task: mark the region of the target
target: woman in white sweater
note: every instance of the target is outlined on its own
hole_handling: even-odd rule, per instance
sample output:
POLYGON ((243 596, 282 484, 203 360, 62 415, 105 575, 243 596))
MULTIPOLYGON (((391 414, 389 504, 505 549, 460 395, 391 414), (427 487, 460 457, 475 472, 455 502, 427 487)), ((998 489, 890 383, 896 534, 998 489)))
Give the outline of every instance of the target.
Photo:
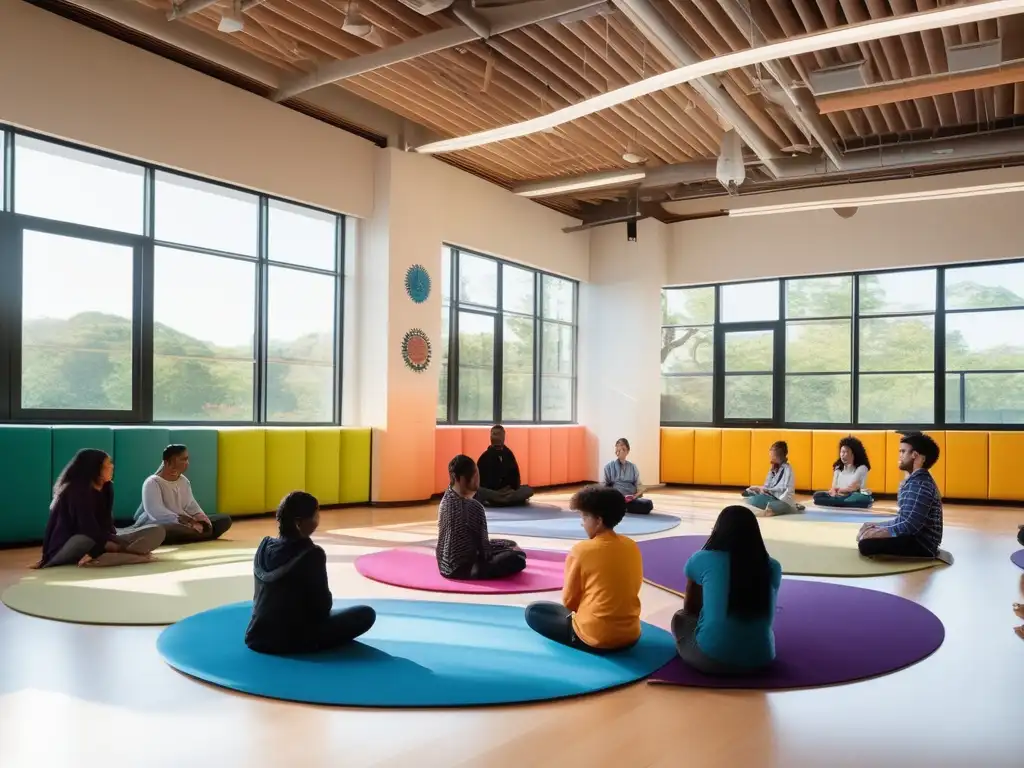
POLYGON ((867 481, 870 465, 866 450, 859 438, 848 436, 839 441, 839 457, 833 466, 834 470, 832 485, 828 491, 820 491, 813 494, 814 505, 830 507, 869 508, 873 505, 873 497, 867 485, 867 481))
POLYGON ((204 512, 194 497, 190 482, 184 473, 189 467, 189 455, 186 445, 174 444, 166 447, 163 452, 161 465, 157 472, 146 479, 142 487, 142 503, 135 516, 135 526, 157 524, 164 528, 166 534, 164 544, 180 544, 217 539, 231 527, 231 518, 223 514, 204 512))
POLYGON ((788 444, 784 441, 777 441, 771 445, 769 453, 770 467, 763 486, 753 486, 742 492, 748 505, 764 511, 764 516, 772 516, 797 512, 795 497, 795 477, 792 467, 788 462, 788 444))

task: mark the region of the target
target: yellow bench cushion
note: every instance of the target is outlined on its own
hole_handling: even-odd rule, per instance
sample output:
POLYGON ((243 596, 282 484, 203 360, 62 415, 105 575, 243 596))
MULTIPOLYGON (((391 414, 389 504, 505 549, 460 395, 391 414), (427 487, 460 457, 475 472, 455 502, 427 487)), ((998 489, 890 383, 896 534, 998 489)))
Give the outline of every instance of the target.
POLYGON ((265 511, 275 510, 286 495, 294 490, 306 490, 306 435, 303 429, 279 429, 269 428, 265 434, 265 495, 263 507, 265 511))
POLYGON ((980 431, 950 431, 945 433, 947 465, 956 467, 956 472, 948 473, 945 479, 945 496, 961 499, 988 499, 989 473, 989 433, 980 431))
POLYGON ((305 490, 317 497, 321 505, 331 505, 339 503, 340 481, 340 430, 336 428, 321 428, 305 430, 305 490))
POLYGON ((266 488, 265 483, 266 452, 265 429, 253 428, 249 429, 222 429, 218 435, 218 492, 219 512, 234 516, 251 515, 268 511, 265 505, 266 488))
POLYGON ((369 501, 370 495, 371 445, 371 432, 369 428, 344 428, 340 430, 339 493, 338 503, 365 503, 369 501))
POLYGON ((714 428, 702 428, 694 430, 694 455, 693 482, 697 485, 703 485, 716 486, 721 484, 721 470, 722 430, 714 428))
POLYGON ((694 482, 694 429, 680 428, 663 428, 661 432, 661 481, 667 483, 690 484, 694 482))
POLYGON ((721 485, 745 487, 750 486, 751 434, 751 429, 723 429, 721 435, 721 485))
POLYGON ((988 499, 1016 501, 1024 500, 1024 490, 1022 486, 1019 463, 1020 456, 1024 454, 1024 432, 1012 431, 988 433, 988 499))

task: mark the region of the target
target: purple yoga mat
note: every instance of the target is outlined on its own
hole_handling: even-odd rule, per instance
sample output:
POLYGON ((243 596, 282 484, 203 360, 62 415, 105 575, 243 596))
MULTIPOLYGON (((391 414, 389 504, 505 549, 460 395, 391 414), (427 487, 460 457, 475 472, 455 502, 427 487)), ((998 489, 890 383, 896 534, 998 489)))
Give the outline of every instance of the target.
POLYGON ((1015 565, 1024 570, 1024 549, 1023 549, 1016 552, 1011 556, 1011 560, 1015 565))
POLYGON ((639 542, 643 560, 643 575, 645 579, 667 589, 681 594, 685 592, 686 582, 684 567, 690 556, 702 548, 707 539, 705 535, 686 535, 651 539, 639 542))
POLYGON ((524 571, 507 578, 475 581, 448 579, 440 575, 434 550, 420 547, 401 547, 363 555, 355 561, 356 570, 366 578, 391 585, 426 591, 472 594, 502 594, 558 590, 563 587, 566 553, 546 550, 526 550, 527 566, 524 571))
POLYGON ((944 625, 933 613, 912 601, 890 594, 862 588, 821 582, 783 579, 774 626, 777 657, 772 666, 760 674, 738 677, 715 677, 704 675, 684 664, 678 657, 654 674, 648 682, 706 688, 781 689, 815 687, 853 681, 889 673, 924 659, 940 646, 944 638, 944 625))

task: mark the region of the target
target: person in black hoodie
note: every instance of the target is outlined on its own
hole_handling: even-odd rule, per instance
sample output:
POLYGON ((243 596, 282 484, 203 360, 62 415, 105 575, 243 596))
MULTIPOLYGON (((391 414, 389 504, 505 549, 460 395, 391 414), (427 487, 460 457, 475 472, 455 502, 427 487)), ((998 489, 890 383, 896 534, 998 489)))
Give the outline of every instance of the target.
POLYGON ((500 425, 494 425, 490 432, 490 445, 479 458, 477 464, 480 475, 480 485, 476 498, 483 503, 492 506, 513 506, 525 504, 534 494, 533 489, 526 485, 521 484, 520 472, 516 458, 512 452, 505 444, 505 429, 500 425))
POLYGON ((254 559, 255 588, 252 617, 245 634, 246 645, 253 651, 276 655, 311 653, 329 650, 348 643, 368 631, 375 624, 376 615, 372 606, 360 605, 332 612, 332 595, 329 589, 324 550, 312 542, 311 536, 319 525, 319 506, 316 497, 302 491, 293 491, 283 499, 277 511, 280 536, 263 538, 254 559))

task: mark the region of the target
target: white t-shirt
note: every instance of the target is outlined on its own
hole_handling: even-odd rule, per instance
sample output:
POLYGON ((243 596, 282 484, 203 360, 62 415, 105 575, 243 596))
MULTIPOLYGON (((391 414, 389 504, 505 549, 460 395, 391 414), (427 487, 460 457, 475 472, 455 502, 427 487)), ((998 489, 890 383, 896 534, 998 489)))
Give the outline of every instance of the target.
POLYGON ((173 482, 156 475, 152 475, 144 481, 142 488, 142 510, 135 520, 139 524, 174 524, 178 522, 181 515, 194 518, 205 514, 193 496, 190 481, 183 475, 173 482))
POLYGON ((858 492, 868 495, 872 493, 867 487, 868 468, 862 465, 854 467, 845 467, 841 470, 835 470, 832 487, 837 489, 844 488, 853 487, 853 492, 858 492))

